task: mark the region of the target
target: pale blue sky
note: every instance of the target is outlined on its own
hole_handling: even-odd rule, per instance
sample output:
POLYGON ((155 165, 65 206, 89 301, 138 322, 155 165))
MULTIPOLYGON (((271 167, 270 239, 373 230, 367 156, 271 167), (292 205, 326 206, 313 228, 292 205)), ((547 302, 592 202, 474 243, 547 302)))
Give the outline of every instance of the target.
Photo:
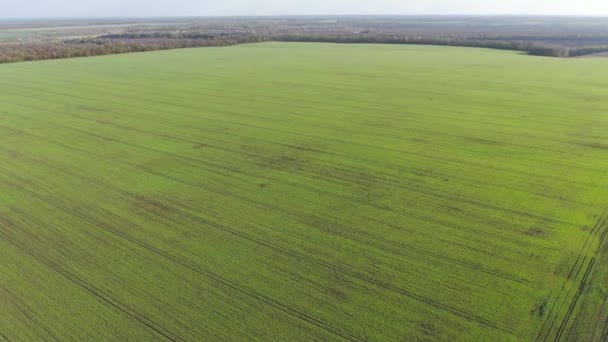
POLYGON ((231 15, 278 15, 291 14, 295 15, 318 14, 541 14, 564 15, 608 15, 608 0, 0 0, 0 18, 61 17, 145 16, 208 16, 231 15))

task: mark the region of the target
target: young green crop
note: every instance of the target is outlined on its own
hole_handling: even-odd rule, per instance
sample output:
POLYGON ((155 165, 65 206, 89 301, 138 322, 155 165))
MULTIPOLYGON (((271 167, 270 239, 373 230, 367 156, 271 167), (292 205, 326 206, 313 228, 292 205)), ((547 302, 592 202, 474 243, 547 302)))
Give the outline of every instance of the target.
POLYGON ((72 339, 77 340, 355 340, 594 340, 606 335, 607 267, 603 240, 608 228, 608 116, 608 65, 605 60, 536 58, 506 51, 420 46, 265 43, 224 48, 194 49, 5 65, 0 66, 0 335, 8 340, 72 339))

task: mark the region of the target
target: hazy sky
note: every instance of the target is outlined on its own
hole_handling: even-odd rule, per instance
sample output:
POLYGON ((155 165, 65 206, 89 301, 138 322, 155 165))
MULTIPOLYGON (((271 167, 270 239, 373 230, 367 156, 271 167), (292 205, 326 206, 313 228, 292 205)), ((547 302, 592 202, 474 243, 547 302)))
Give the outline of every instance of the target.
POLYGON ((292 14, 532 14, 583 15, 608 15, 608 0, 0 0, 0 18, 59 17, 150 16, 206 16, 229 15, 269 15, 292 14))

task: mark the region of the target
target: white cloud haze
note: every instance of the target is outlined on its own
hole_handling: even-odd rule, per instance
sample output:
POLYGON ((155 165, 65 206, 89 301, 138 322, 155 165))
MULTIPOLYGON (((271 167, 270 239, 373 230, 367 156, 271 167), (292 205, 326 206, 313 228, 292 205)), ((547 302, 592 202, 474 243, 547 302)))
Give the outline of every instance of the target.
POLYGON ((168 16, 210 16, 233 15, 269 15, 346 14, 539 14, 562 15, 608 15, 608 0, 429 0, 220 0, 43 0, 0 0, 0 18, 63 17, 98 17, 119 16, 123 17, 168 16))

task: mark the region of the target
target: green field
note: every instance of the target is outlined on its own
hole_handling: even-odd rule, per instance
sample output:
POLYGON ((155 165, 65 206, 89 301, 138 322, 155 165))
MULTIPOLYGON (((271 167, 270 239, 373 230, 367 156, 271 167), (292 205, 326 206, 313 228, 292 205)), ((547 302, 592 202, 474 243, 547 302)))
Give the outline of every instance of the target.
POLYGON ((604 59, 564 59, 531 57, 512 52, 450 47, 268 43, 222 48, 210 48, 0 65, 0 340, 85 340, 436 341, 588 341, 605 339, 608 333, 608 241, 602 242, 608 231, 608 65, 604 59))
POLYGON ((28 38, 34 35, 32 32, 22 31, 12 31, 0 30, 0 41, 10 41, 20 39, 28 38))

